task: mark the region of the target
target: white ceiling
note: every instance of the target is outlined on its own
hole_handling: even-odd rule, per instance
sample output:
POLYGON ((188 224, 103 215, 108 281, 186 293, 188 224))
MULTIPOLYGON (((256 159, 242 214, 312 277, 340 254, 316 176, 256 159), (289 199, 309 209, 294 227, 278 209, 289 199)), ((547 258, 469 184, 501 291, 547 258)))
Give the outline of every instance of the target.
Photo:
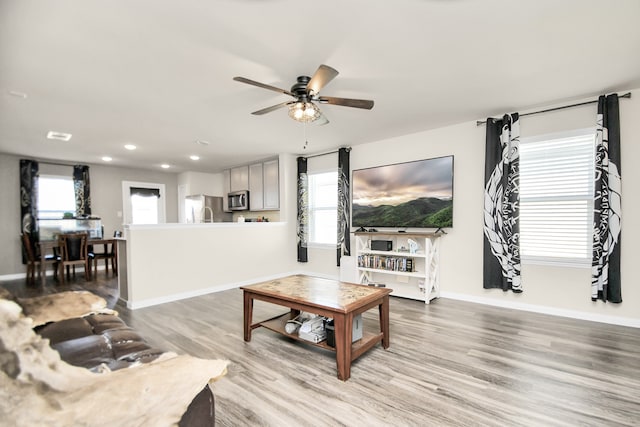
POLYGON ((112 165, 156 169, 162 162, 172 164, 170 171, 215 171, 282 153, 315 153, 473 120, 604 93, 640 87, 640 0, 549 0, 331 0, 308 2, 297 0, 54 0, 0 0, 0 152, 59 161, 99 163, 102 156, 112 156, 112 165), (304 151, 305 127, 289 118, 285 108, 259 117, 250 112, 291 99, 284 95, 232 81, 233 76, 241 76, 289 90, 298 75, 312 75, 320 63, 335 67, 341 74, 322 90, 322 95, 376 100, 371 111, 321 104, 321 108, 331 123, 324 126, 310 125, 305 129, 309 147, 304 151), (69 143, 45 139, 49 130, 74 134, 69 143), (134 152, 123 150, 127 142, 140 147, 134 152), (191 153, 202 156, 199 162, 188 160, 191 153), (209 141, 209 146, 197 145, 196 140, 209 141), (26 93, 25 99, 10 92, 26 93))

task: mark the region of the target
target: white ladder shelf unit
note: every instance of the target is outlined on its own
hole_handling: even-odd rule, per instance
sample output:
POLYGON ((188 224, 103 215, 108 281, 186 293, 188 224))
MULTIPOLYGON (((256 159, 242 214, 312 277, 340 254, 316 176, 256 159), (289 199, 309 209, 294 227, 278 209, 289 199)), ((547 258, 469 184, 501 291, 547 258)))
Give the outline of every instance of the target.
POLYGON ((382 284, 394 290, 391 295, 423 301, 428 305, 432 299, 440 297, 439 274, 439 259, 440 233, 416 232, 381 232, 355 231, 358 279, 361 284, 382 284), (393 242, 391 250, 372 250, 371 240, 385 240, 393 242), (409 238, 417 243, 417 250, 410 252, 409 238))

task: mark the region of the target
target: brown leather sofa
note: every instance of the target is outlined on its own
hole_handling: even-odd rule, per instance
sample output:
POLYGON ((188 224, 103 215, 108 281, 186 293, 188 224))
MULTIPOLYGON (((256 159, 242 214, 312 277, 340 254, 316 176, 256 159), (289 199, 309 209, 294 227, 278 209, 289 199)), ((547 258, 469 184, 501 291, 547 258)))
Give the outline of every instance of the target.
MULTIPOLYGON (((35 331, 43 337, 49 339, 50 346, 60 354, 61 359, 72 365, 85 368, 94 371, 99 371, 106 366, 112 371, 130 367, 135 364, 151 362, 160 356, 165 351, 151 346, 134 330, 126 325, 124 321, 117 316, 105 314, 93 314, 83 317, 73 318, 46 324, 36 328, 35 331)), ((179 422, 179 426, 190 426, 194 427, 215 426, 215 412, 214 397, 209 387, 206 387, 194 398, 179 422)))

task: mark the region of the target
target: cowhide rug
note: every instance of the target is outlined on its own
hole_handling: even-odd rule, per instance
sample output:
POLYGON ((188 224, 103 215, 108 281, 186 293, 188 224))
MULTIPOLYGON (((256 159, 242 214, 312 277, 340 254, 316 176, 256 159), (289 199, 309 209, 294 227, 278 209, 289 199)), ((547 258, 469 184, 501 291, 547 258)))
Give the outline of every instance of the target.
POLYGON ((53 322, 76 317, 82 317, 94 313, 117 314, 117 312, 107 308, 106 300, 88 291, 68 291, 58 293, 29 298, 18 298, 18 302, 22 307, 25 315, 32 319, 35 327, 49 322, 53 322))

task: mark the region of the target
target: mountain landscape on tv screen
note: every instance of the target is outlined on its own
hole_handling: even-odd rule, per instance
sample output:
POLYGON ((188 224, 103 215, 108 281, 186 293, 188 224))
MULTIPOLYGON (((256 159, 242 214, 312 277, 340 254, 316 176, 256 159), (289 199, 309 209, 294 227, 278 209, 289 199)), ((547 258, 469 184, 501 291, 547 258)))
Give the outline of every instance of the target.
POLYGON ((353 226, 361 227, 406 227, 429 228, 452 227, 452 213, 453 203, 452 199, 442 199, 431 197, 424 197, 416 199, 394 206, 389 205, 371 206, 367 206, 359 205, 354 203, 352 207, 352 220, 353 226))

